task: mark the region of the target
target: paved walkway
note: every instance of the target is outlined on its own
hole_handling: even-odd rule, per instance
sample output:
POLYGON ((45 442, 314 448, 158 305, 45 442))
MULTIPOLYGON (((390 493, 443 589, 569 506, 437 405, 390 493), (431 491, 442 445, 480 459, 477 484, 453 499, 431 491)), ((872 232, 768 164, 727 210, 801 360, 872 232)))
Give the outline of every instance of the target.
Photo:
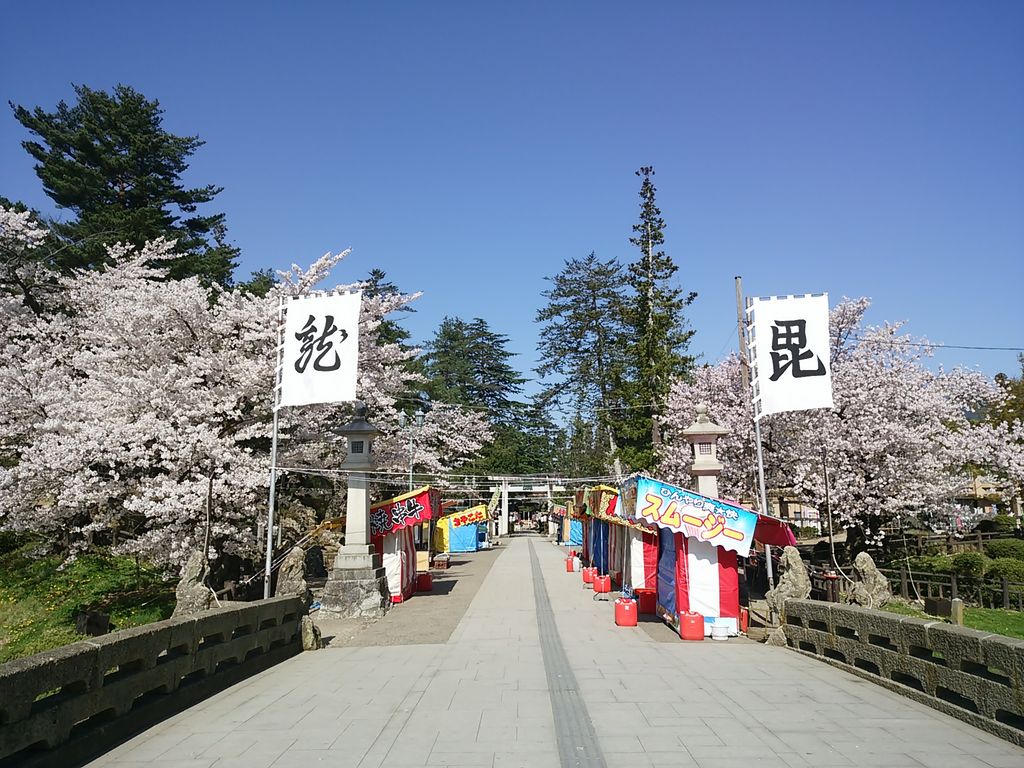
POLYGON ((301 655, 217 695, 129 741, 90 766, 297 768, 316 765, 358 768, 429 766, 547 767, 568 766, 793 766, 904 766, 1018 768, 1024 765, 1024 750, 865 681, 788 650, 737 640, 721 643, 659 642, 643 629, 615 628, 611 607, 581 589, 579 575, 564 573, 564 554, 539 537, 517 537, 505 543, 454 631, 444 643, 329 648, 301 655))

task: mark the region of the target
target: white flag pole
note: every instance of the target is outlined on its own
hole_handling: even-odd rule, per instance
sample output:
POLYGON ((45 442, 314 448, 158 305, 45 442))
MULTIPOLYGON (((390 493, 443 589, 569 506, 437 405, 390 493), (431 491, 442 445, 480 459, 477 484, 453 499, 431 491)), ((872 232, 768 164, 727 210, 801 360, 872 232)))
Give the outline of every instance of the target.
POLYGON ((269 487, 264 580, 264 600, 270 597, 273 546, 273 531, 275 512, 275 498, 277 469, 278 422, 279 418, 284 341, 284 324, 283 320, 285 301, 283 296, 279 299, 278 318, 278 351, 277 366, 275 372, 274 405, 272 427, 271 461, 269 487))
MULTIPOLYGON (((748 349, 750 320, 749 315, 752 305, 752 301, 749 297, 745 300, 746 314, 742 312, 743 301, 741 283, 741 278, 737 276, 736 281, 737 310, 740 338, 740 354, 744 372, 744 381, 751 404, 751 412, 754 428, 757 466, 758 472, 759 510, 761 514, 768 515, 761 432, 756 404, 750 386, 748 349)), ((769 589, 774 586, 774 579, 771 546, 766 544, 765 549, 766 571, 769 589)))

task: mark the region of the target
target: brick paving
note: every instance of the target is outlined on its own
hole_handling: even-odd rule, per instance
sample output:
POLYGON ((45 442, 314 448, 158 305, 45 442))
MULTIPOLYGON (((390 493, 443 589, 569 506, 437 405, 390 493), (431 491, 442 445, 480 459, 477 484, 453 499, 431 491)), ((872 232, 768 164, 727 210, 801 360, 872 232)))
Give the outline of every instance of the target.
MULTIPOLYGON (((1014 768, 1024 766, 1023 749, 866 681, 790 651, 736 639, 725 642, 661 642, 664 633, 614 627, 611 603, 595 601, 581 588, 579 574, 565 573, 563 552, 539 537, 519 536, 505 542, 470 603, 452 603, 463 615, 446 641, 335 648, 300 655, 215 696, 145 732, 90 764, 95 767, 294 768, 316 765, 350 768, 455 766, 499 768, 565 766, 700 766, 704 768, 759 765, 827 768, 831 766, 1014 768), (596 734, 596 744, 574 744, 588 732, 596 734)), ((421 608, 435 601, 439 617, 445 610, 443 598, 421 598, 421 608)))

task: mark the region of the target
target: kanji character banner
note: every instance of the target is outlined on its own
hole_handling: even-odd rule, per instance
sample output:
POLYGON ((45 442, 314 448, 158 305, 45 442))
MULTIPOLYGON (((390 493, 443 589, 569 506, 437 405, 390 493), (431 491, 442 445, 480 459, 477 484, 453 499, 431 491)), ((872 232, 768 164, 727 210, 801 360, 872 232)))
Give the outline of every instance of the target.
POLYGON ((753 328, 751 348, 754 365, 753 395, 757 418, 779 412, 833 407, 830 355, 828 294, 793 297, 754 298, 750 310, 753 316, 753 328))
POLYGON ((286 314, 280 406, 288 406, 349 401, 355 400, 358 368, 358 328, 361 294, 356 293, 308 297, 292 299, 286 306, 286 314))

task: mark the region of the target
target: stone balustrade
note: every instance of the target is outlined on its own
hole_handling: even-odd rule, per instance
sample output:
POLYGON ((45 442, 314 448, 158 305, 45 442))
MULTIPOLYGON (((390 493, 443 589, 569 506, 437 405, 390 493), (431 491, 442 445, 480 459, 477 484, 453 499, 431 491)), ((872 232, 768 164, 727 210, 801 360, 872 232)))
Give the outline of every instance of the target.
POLYGON ((301 651, 300 621, 306 612, 299 598, 284 597, 250 603, 239 603, 193 615, 172 619, 93 638, 0 665, 0 766, 71 766, 101 753, 124 739, 204 698, 301 651))
POLYGON ((788 600, 785 604, 784 632, 789 646, 882 685, 1024 747, 1024 641, 940 622, 852 606, 811 600, 788 600))

